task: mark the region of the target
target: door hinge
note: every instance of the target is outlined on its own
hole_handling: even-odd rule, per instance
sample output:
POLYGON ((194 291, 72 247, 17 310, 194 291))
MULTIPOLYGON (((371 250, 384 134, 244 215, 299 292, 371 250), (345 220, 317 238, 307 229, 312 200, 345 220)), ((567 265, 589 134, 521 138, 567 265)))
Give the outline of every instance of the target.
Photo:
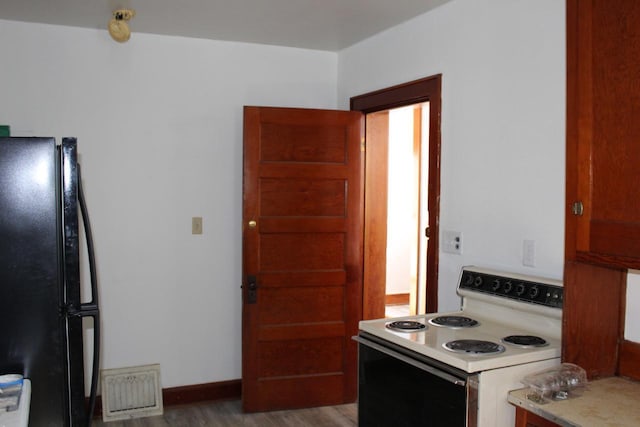
POLYGON ((582 216, 584 211, 584 207, 582 202, 581 201, 577 201, 573 203, 572 208, 572 213, 577 216, 582 216))
POLYGON ((365 152, 366 148, 366 142, 365 138, 362 138, 361 141, 361 148, 360 146, 361 152, 365 152))

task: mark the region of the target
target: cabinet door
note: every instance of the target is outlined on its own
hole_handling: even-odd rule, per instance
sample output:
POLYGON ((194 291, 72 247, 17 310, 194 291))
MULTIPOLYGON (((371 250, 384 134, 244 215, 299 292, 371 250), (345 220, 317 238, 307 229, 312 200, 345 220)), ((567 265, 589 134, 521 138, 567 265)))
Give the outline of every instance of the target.
POLYGON ((520 407, 516 407, 516 416, 515 427, 559 427, 559 425, 551 421, 545 419, 520 407))
POLYGON ((636 0, 568 0, 567 7, 567 258, 600 262, 633 268, 640 266, 640 24, 640 2, 636 0))

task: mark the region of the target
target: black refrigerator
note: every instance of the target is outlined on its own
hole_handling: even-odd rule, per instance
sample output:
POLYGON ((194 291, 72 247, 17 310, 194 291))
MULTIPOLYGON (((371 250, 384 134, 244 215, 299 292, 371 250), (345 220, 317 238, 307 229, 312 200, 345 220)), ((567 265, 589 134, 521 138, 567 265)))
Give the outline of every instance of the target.
POLYGON ((90 227, 82 190, 75 138, 66 138, 58 145, 54 138, 7 137, 0 140, 0 373, 19 373, 32 381, 29 427, 54 426, 90 426, 95 397, 99 360, 100 325, 95 265, 90 227), (92 316, 94 329, 91 392, 88 399, 85 395, 83 320, 92 316), (91 295, 81 295, 81 251, 87 251, 91 295))

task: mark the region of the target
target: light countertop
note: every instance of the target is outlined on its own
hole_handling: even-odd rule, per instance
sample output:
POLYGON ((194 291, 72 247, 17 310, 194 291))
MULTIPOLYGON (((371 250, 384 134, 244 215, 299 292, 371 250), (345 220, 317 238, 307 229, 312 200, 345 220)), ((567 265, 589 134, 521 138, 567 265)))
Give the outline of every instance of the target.
POLYGON ((635 427, 640 426, 640 382, 618 377, 611 377, 588 382, 581 395, 564 400, 541 403, 536 403, 526 397, 531 392, 527 389, 514 390, 510 392, 508 398, 509 402, 565 427, 635 427))

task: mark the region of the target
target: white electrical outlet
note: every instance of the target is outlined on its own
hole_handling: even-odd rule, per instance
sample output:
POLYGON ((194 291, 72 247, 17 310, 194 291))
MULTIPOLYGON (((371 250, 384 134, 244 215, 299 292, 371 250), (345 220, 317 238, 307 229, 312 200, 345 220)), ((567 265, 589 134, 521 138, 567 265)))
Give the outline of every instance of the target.
POLYGON ((442 240, 442 251, 444 252, 461 255, 462 253, 462 233, 457 231, 444 230, 442 240))
POLYGON ((536 266, 535 253, 535 240, 523 240, 523 257, 522 262, 524 266, 534 267, 536 266))

